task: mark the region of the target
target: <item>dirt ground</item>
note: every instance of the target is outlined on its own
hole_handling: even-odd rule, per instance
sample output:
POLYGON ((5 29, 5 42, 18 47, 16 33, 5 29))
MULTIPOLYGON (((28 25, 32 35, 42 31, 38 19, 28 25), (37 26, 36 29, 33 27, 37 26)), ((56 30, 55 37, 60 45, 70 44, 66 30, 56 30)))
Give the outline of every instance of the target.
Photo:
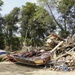
POLYGON ((51 71, 48 69, 41 69, 40 67, 40 69, 37 67, 28 66, 19 64, 15 64, 10 62, 0 62, 0 75, 75 75, 75 71, 71 72, 61 72, 51 71))

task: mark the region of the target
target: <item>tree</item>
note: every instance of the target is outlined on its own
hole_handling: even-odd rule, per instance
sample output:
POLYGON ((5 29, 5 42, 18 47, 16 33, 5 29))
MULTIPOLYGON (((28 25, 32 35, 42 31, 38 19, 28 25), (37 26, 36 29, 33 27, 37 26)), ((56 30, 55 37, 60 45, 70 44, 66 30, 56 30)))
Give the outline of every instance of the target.
POLYGON ((5 41, 4 34, 4 20, 2 16, 0 16, 0 49, 4 49, 5 45, 5 41))
POLYGON ((65 31, 66 29, 72 36, 75 32, 75 0, 61 0, 60 2, 59 0, 58 11, 58 12, 62 14, 60 15, 62 24, 64 24, 65 28, 64 26, 65 31))
POLYGON ((6 40, 6 45, 8 45, 12 51, 12 40, 14 36, 14 33, 17 32, 18 28, 18 26, 16 25, 18 22, 19 18, 18 14, 19 16, 19 11, 21 10, 17 7, 15 7, 9 14, 5 16, 5 26, 6 32, 5 30, 6 40))
POLYGON ((57 10, 54 8, 56 8, 59 1, 60 0, 36 0, 40 3, 38 4, 45 6, 43 7, 47 7, 45 8, 49 11, 50 15, 52 18, 56 26, 60 28, 59 29, 63 31, 64 29, 62 25, 63 24, 60 24, 56 18, 53 13, 54 10, 57 10))
POLYGON ((36 6, 34 3, 27 2, 25 6, 22 6, 21 13, 21 33, 23 41, 26 42, 27 37, 29 37, 29 31, 30 33, 29 28, 28 22, 30 18, 31 18, 34 13, 36 6))
POLYGON ((0 32, 0 49, 4 49, 5 47, 5 41, 4 34, 0 32))
MULTIPOLYGON (((4 24, 4 20, 2 16, 1 17, 1 12, 0 15, 0 49, 4 49, 5 45, 4 35, 3 30, 4 24)), ((1 10, 1 6, 3 5, 3 1, 1 0, 0 1, 0 12, 1 10)))
POLYGON ((0 1, 0 12, 1 10, 1 6, 3 5, 3 1, 1 0, 0 1))
POLYGON ((20 40, 21 42, 20 37, 16 37, 16 36, 12 38, 12 47, 13 51, 18 50, 22 49, 21 48, 20 40))
POLYGON ((45 37, 56 29, 56 27, 53 22, 54 21, 50 18, 49 14, 46 10, 41 7, 37 7, 37 9, 34 13, 34 16, 29 20, 29 24, 31 27, 31 35, 32 39, 31 37, 32 45, 34 46, 38 45, 39 46, 43 45, 43 40, 45 37))
MULTIPOLYGON (((60 29, 59 33, 61 34, 62 37, 67 37, 69 35, 69 33, 73 34, 74 31, 75 31, 74 29, 74 24, 75 22, 74 22, 74 15, 75 15, 74 13, 75 13, 75 0, 38 0, 41 3, 41 5, 44 4, 45 6, 47 6, 46 8, 48 7, 50 11, 49 12, 50 12, 50 15, 52 16, 53 19, 56 26, 59 27, 58 29, 60 29), (56 10, 58 13, 57 15, 58 15, 58 18, 56 19, 53 13, 54 10, 56 10), (52 8, 54 8, 53 10, 52 8), (69 30, 69 29, 71 29, 69 30), (71 31, 70 31, 71 30, 71 31)), ((48 9, 47 10, 48 10, 48 9)))
POLYGON ((22 7, 22 11, 21 14, 22 12, 21 23, 21 29, 22 27, 21 32, 23 39, 24 40, 26 41, 24 42, 28 44, 26 45, 30 45, 35 46, 40 45, 38 46, 42 45, 43 40, 44 38, 48 33, 49 32, 53 31, 56 27, 53 23, 52 19, 50 19, 49 13, 44 9, 41 7, 37 6, 33 3, 28 3, 30 2, 26 3, 26 5, 22 7), (50 28, 52 29, 49 29, 50 28))

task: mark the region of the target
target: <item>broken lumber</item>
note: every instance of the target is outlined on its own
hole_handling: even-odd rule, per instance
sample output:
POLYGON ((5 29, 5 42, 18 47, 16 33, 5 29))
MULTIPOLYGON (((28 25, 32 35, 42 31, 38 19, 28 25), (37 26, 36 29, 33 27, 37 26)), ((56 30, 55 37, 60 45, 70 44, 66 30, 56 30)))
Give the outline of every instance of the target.
POLYGON ((50 52, 54 52, 63 42, 62 40, 57 46, 53 48, 50 52))
POLYGON ((62 57, 66 55, 67 54, 71 54, 69 52, 73 51, 75 48, 74 46, 71 50, 57 57, 55 60, 57 60, 62 57))

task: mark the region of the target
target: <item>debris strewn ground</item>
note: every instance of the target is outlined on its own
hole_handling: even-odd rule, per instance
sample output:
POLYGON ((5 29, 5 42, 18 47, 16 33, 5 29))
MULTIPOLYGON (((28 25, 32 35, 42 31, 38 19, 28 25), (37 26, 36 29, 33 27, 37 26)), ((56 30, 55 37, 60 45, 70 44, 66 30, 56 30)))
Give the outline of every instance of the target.
MULTIPOLYGON (((36 56, 35 54, 34 57, 33 56, 33 51, 39 52, 38 51, 42 52, 40 57, 44 58, 45 56, 44 53, 45 52, 51 53, 47 56, 48 55, 46 55, 48 58, 50 54, 50 57, 51 59, 47 61, 51 61, 48 63, 48 66, 52 69, 50 70, 61 71, 70 71, 75 70, 75 35, 71 36, 73 37, 68 37, 65 39, 61 37, 55 33, 53 33, 47 37, 46 38, 46 42, 44 46, 43 47, 39 47, 35 48, 29 47, 25 48, 27 47, 24 48, 28 50, 29 51, 26 51, 30 53, 28 55, 25 51, 25 54, 23 50, 23 52, 21 51, 22 52, 18 52, 18 55, 22 57, 22 56, 26 56, 22 58, 26 58, 30 61, 28 58, 32 58, 34 59, 36 56), (43 56, 44 54, 44 57, 43 56), (32 57, 29 57, 30 56, 32 57)), ((44 62, 44 59, 43 60, 44 62)))
MULTIPOLYGON (((42 52, 42 55, 44 51, 46 52, 50 52, 51 54, 50 53, 50 58, 51 58, 47 64, 45 64, 45 68, 43 69, 32 67, 24 65, 23 66, 21 65, 17 65, 13 63, 9 62, 4 62, 0 63, 0 69, 1 67, 0 71, 0 75, 11 75, 9 74, 14 75, 74 75, 75 71, 75 35, 71 36, 73 37, 68 37, 65 39, 64 39, 58 35, 54 33, 55 34, 52 34, 45 39, 47 40, 44 46, 43 47, 31 48, 33 47, 28 48, 30 47, 24 48, 26 49, 26 53, 27 52, 33 51, 26 56, 29 58, 30 58, 29 56, 31 55, 32 57, 32 53, 35 49, 35 51, 40 52, 38 51, 42 52)), ((23 52, 25 52, 23 49, 23 51, 15 53, 14 51, 13 54, 16 54, 22 57, 24 55, 25 57, 23 58, 27 58, 26 57, 25 55, 28 54, 23 52)))
POLYGON ((64 72, 54 71, 50 71, 50 69, 41 69, 33 67, 29 67, 24 65, 19 65, 9 62, 1 62, 0 65, 0 75, 74 75, 75 73, 75 71, 69 72, 64 72))
MULTIPOLYGON (((53 55, 52 58, 52 63, 53 63, 51 67, 53 68, 53 70, 67 71, 70 71, 75 70, 75 35, 71 36, 73 37, 68 37, 65 39, 64 39, 58 35, 54 33, 52 34, 51 35, 47 37, 46 45, 50 47, 51 48, 52 48, 50 52, 54 53, 51 55, 53 55), (63 40, 63 44, 62 42, 63 40)), ((51 65, 51 62, 50 63, 51 65)))

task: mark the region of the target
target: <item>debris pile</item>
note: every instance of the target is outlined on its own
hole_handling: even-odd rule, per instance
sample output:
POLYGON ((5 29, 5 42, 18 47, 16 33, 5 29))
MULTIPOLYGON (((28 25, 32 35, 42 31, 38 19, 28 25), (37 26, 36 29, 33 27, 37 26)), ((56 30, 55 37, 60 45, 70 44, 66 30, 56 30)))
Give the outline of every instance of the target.
POLYGON ((47 37, 46 38, 46 42, 44 46, 43 47, 31 48, 27 48, 27 50, 28 51, 24 52, 25 51, 14 54, 11 55, 11 54, 8 55, 9 61, 10 59, 11 58, 17 62, 21 62, 27 64, 28 64, 28 63, 32 65, 32 64, 37 65, 45 65, 49 66, 51 70, 55 70, 68 71, 75 70, 75 35, 71 36, 73 37, 68 37, 65 39, 64 39, 58 35, 54 33, 53 33, 47 37))
POLYGON ((46 42, 47 45, 45 46, 48 46, 52 48, 53 46, 53 49, 49 51, 52 52, 52 56, 53 54, 52 59, 49 63, 50 67, 54 70, 58 70, 67 71, 75 70, 75 35, 71 36, 73 37, 68 37, 65 39, 62 38, 58 35, 54 33, 49 36, 48 37, 48 38, 46 42), (63 41, 63 42, 62 43, 62 41, 63 41), (54 43, 54 44, 53 45, 53 43, 54 43), (57 46, 58 45, 60 46, 57 46))

